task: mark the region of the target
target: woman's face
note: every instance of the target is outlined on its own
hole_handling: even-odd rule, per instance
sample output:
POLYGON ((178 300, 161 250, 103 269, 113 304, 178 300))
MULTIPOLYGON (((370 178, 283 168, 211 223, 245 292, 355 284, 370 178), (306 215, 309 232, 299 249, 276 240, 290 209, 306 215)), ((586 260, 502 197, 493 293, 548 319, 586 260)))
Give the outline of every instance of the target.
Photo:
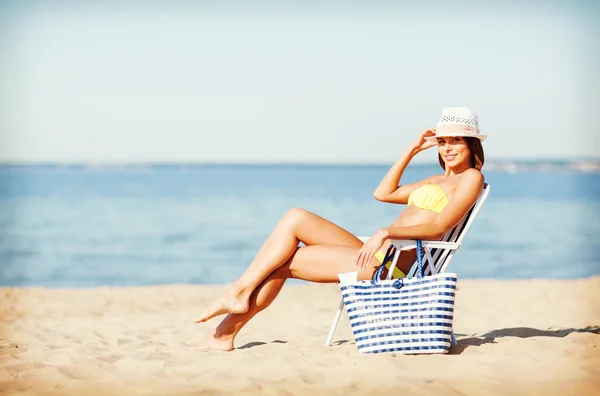
POLYGON ((467 144, 463 138, 458 136, 452 137, 437 137, 438 145, 438 151, 447 167, 453 168, 464 163, 469 164, 471 159, 471 153, 467 144))

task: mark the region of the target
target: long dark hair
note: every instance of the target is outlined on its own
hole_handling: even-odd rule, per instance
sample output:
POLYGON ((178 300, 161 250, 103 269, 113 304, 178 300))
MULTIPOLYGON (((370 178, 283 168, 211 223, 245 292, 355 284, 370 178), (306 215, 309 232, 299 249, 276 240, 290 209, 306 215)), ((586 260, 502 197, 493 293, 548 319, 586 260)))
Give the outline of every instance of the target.
MULTIPOLYGON (((482 145, 480 139, 473 137, 463 137, 471 153, 470 166, 480 171, 483 166, 484 162, 484 153, 482 145)), ((441 166, 445 171, 445 164, 441 156, 438 152, 438 159, 441 166)))

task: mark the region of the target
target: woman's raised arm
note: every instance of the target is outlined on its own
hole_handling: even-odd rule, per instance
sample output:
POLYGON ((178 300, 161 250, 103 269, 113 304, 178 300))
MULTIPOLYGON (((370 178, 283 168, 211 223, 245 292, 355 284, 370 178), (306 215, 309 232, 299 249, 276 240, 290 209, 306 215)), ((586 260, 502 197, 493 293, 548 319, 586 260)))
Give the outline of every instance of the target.
POLYGON ((412 143, 402 155, 394 164, 387 173, 378 186, 373 194, 376 199, 383 202, 403 204, 406 204, 409 196, 411 192, 422 185, 427 183, 427 180, 404 185, 399 185, 402 176, 407 166, 414 156, 420 152, 436 145, 436 143, 427 141, 425 137, 436 135, 434 129, 427 129, 420 134, 416 141, 412 143))

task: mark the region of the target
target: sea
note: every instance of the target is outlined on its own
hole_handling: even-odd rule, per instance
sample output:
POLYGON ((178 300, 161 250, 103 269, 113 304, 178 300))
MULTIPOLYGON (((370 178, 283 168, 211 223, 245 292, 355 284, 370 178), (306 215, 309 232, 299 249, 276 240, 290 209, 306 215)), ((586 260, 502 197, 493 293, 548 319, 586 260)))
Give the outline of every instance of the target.
MULTIPOLYGON (((0 166, 0 286, 37 286, 53 288, 85 288, 105 286, 130 286, 164 284, 222 284, 232 282, 244 271, 280 217, 293 207, 304 208, 328 219, 359 236, 370 236, 379 228, 389 225, 405 206, 378 202, 372 196, 374 190, 388 169, 387 165, 231 164, 185 164, 129 166, 50 165, 0 166)), ((482 170, 490 187, 489 197, 447 271, 457 272, 460 279, 525 279, 538 278, 561 279, 584 278, 600 274, 600 173, 582 173, 569 170, 508 172, 501 170, 487 170, 482 170)), ((423 164, 409 167, 402 181, 410 182, 441 172, 438 165, 423 164)))

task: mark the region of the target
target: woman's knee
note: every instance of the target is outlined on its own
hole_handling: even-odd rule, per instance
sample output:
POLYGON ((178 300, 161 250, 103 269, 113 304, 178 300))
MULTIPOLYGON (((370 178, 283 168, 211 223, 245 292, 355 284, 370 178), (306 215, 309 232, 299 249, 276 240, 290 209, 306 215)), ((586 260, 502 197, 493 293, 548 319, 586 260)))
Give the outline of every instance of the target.
POLYGON ((284 216, 283 215, 282 222, 286 225, 294 227, 298 226, 304 222, 310 215, 310 212, 304 209, 300 208, 293 208, 288 210, 284 216))

